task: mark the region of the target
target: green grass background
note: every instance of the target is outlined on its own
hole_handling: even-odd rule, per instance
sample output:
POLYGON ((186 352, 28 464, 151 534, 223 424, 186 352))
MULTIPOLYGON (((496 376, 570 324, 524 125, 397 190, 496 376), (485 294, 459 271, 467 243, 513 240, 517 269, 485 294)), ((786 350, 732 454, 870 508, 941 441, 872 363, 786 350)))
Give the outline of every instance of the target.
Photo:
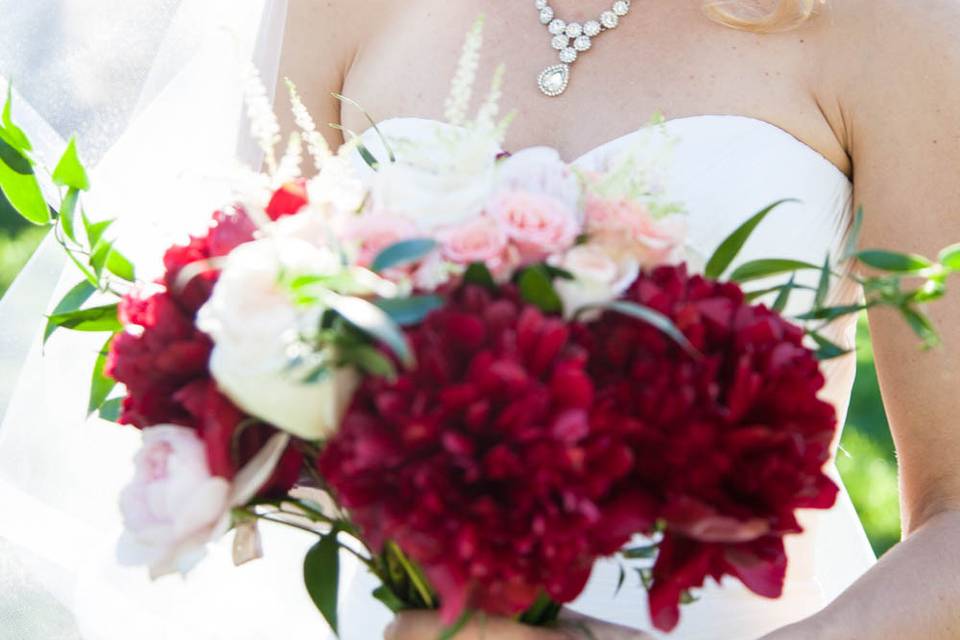
MULTIPOLYGON (((880 396, 866 322, 861 321, 858 342, 858 372, 851 406, 838 460, 838 465, 877 554, 882 554, 900 539, 900 525, 896 463, 893 444, 880 396)), ((15 277, 45 234, 41 230, 20 222, 0 194, 0 297, 15 277)))

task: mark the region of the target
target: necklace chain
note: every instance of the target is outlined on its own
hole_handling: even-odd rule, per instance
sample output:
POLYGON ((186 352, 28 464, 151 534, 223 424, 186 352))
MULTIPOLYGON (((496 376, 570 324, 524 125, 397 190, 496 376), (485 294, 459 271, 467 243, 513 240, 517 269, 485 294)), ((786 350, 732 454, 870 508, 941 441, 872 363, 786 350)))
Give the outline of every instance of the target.
POLYGON ((550 5, 548 0, 535 0, 535 6, 539 13, 540 22, 545 26, 551 35, 551 46, 557 51, 560 62, 545 69, 538 78, 538 86, 545 95, 555 97, 563 94, 569 84, 571 67, 581 55, 592 48, 593 39, 602 33, 617 28, 621 18, 630 12, 630 0, 616 0, 610 10, 605 11, 595 20, 591 20, 584 23, 574 22, 569 23, 557 17, 555 11, 550 5))

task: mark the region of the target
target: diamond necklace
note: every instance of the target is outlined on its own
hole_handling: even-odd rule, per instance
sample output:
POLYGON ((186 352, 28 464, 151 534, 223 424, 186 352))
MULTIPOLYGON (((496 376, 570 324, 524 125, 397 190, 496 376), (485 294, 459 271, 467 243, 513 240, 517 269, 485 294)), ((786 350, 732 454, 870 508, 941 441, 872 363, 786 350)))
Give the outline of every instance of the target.
POLYGON ((548 0, 535 0, 535 6, 539 13, 540 22, 545 25, 552 36, 551 45, 559 54, 560 64, 552 65, 546 68, 538 77, 538 86, 545 95, 555 97, 564 93, 570 81, 571 65, 578 59, 579 55, 591 49, 593 38, 606 31, 616 28, 620 19, 628 14, 630 9, 630 0, 617 0, 610 10, 603 12, 597 20, 591 20, 582 24, 577 22, 568 23, 556 17, 554 9, 550 6, 548 0))

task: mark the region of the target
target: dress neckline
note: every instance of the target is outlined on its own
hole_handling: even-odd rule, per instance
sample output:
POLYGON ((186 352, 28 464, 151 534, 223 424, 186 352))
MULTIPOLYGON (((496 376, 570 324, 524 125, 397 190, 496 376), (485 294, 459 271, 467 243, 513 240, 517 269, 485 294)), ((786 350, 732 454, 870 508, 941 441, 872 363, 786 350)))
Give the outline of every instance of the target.
MULTIPOLYGON (((847 183, 851 183, 850 177, 833 162, 819 151, 782 127, 765 120, 751 116, 720 114, 703 114, 667 119, 657 125, 673 129, 681 128, 703 122, 713 122, 717 123, 738 122, 765 130, 772 135, 791 141, 817 161, 826 164, 847 183)), ((614 147, 640 134, 651 125, 646 125, 600 144, 582 154, 572 161, 572 165, 578 163, 592 156, 614 147)), ((435 126, 454 126, 440 120, 413 116, 397 116, 378 121, 377 126, 382 127, 405 122, 413 122, 435 126)), ((363 136, 369 135, 375 127, 371 126, 363 132, 363 136)))

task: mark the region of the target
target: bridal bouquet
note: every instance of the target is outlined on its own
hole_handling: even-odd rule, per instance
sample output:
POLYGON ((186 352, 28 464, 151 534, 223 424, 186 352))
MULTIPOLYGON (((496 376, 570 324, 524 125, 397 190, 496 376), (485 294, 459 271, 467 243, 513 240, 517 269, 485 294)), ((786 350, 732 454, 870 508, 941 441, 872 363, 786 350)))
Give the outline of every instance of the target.
MULTIPOLYGON (((190 571, 210 543, 235 528, 238 563, 259 556, 257 526, 266 521, 305 529, 318 536, 303 565, 306 589, 335 631, 340 552, 355 555, 383 583, 375 595, 393 610, 439 607, 452 635, 473 614, 516 616, 530 624, 547 624, 583 590, 597 559, 614 556, 640 571, 655 627, 669 631, 679 622, 680 604, 709 578, 734 577, 760 596, 779 597, 787 568, 784 537, 801 531, 796 510, 832 507, 838 489, 823 472, 837 428, 835 409, 817 396, 825 382, 817 361, 845 353, 822 335, 825 324, 879 303, 897 307, 927 343, 937 336, 917 305, 943 296, 945 278, 960 267, 960 247, 946 248, 937 261, 885 251, 849 255, 881 271, 861 279, 867 297, 856 307, 826 307, 827 291, 845 266, 770 259, 730 267, 752 231, 779 203, 751 216, 699 269, 686 262, 683 209, 654 188, 648 168, 628 153, 599 173, 579 172, 546 147, 501 154, 506 121, 497 118, 498 80, 475 119, 466 119, 480 30, 472 32, 446 112, 452 126, 423 141, 384 140, 385 157, 378 157, 356 136, 334 155, 291 89, 299 131, 280 160, 273 157, 279 129, 256 83, 250 101, 251 121, 266 153, 267 174, 247 178, 235 203, 214 213, 205 232, 167 249, 158 281, 137 282, 133 265, 107 238, 108 222, 92 222, 77 205, 89 183, 72 142, 51 177, 65 195, 52 225, 85 279, 50 313, 48 335, 58 328, 109 333, 93 377, 90 411, 143 430, 135 477, 119 497, 127 529, 119 548, 121 561, 148 566, 153 576, 190 571), (784 317, 790 296, 805 288, 790 275, 805 269, 821 273, 807 313, 784 317), (318 171, 311 178, 299 172, 304 144, 318 171), (751 288, 751 283, 779 276, 786 282, 751 288), (360 157, 371 167, 358 172, 352 160, 360 157), (916 289, 904 285, 905 276, 921 279, 916 289)), ((14 206, 39 225, 52 222, 37 188, 28 139, 11 121, 8 106, 0 133, 0 185, 14 206)))

